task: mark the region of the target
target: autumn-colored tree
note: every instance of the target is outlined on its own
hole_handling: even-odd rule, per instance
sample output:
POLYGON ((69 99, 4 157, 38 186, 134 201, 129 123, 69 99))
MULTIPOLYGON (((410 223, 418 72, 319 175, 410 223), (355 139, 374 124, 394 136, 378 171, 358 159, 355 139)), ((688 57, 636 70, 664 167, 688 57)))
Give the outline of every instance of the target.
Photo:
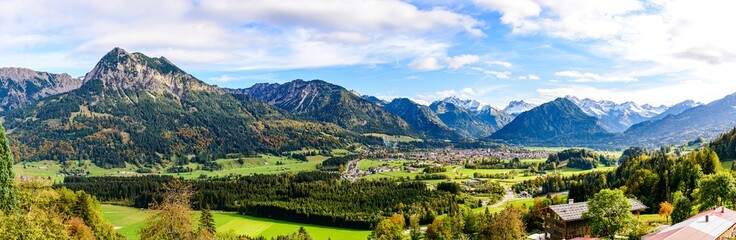
POLYGON ((417 215, 412 215, 409 219, 410 224, 409 225, 410 234, 410 239, 413 240, 421 240, 423 236, 421 230, 419 223, 419 216, 417 215))
POLYGON ((85 225, 84 220, 77 217, 73 217, 66 222, 67 227, 67 231, 69 235, 72 239, 79 240, 94 240, 95 236, 92 230, 89 226, 85 225))
POLYGON ((398 214, 394 214, 389 219, 385 219, 378 223, 375 229, 371 233, 367 239, 374 240, 401 240, 403 237, 403 229, 405 225, 405 221, 403 216, 398 214))
POLYGON ((481 224, 480 230, 478 236, 478 240, 498 240, 519 239, 523 239, 525 236, 525 225, 523 220, 523 216, 525 211, 523 207, 517 207, 511 206, 506 208, 497 215, 490 221, 481 224))
POLYGON ((148 218, 140 233, 141 239, 161 240, 162 239, 175 239, 188 240, 196 238, 196 234, 193 228, 193 219, 191 213, 190 200, 193 193, 191 185, 180 181, 173 181, 165 186, 165 191, 162 203, 150 207, 157 212, 148 218))
POLYGON ((672 204, 669 204, 671 203, 665 201, 665 202, 660 203, 660 207, 659 212, 658 212, 660 216, 664 216, 666 218, 666 222, 669 222, 669 217, 672 213, 674 209, 672 204))

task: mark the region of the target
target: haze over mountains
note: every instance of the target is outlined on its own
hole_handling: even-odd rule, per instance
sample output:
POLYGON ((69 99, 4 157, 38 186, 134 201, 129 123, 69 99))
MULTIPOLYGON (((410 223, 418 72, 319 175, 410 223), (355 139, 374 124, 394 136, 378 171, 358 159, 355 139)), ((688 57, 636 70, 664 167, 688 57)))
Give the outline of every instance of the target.
POLYGON ((371 141, 365 134, 370 133, 407 136, 440 141, 462 141, 480 139, 530 145, 583 145, 604 148, 620 148, 634 145, 651 146, 678 144, 700 137, 712 138, 736 125, 736 94, 704 105, 689 100, 669 107, 580 99, 570 96, 537 106, 523 101, 513 101, 502 110, 473 100, 451 97, 436 101, 426 106, 403 97, 388 102, 372 96, 361 96, 340 86, 319 80, 296 80, 280 84, 263 83, 242 89, 224 89, 201 81, 176 66, 164 57, 154 58, 116 48, 104 56, 82 80, 63 74, 54 74, 15 68, 0 68, 0 81, 4 89, 0 94, 3 124, 8 130, 14 153, 23 159, 96 159, 101 165, 120 166, 125 162, 156 163, 183 154, 193 154, 204 160, 231 153, 275 152, 306 148, 344 147, 356 142, 371 141))

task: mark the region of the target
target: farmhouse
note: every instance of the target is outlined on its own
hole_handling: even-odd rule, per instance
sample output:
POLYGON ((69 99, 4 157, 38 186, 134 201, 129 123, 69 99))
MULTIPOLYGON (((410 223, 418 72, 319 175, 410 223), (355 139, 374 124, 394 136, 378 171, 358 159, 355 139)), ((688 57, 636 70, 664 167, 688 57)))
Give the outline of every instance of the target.
POLYGON ((722 240, 736 238, 735 227, 736 229, 736 212, 724 207, 718 207, 716 208, 702 212, 688 219, 667 228, 657 234, 645 239, 648 240, 691 240, 695 239, 704 240, 722 240))
MULTIPOLYGON (((572 199, 569 204, 553 205, 545 208, 543 214, 546 239, 553 240, 572 239, 578 237, 590 237, 591 233, 588 220, 583 217, 583 213, 588 212, 588 207, 587 202, 583 202, 573 203, 572 199)), ((641 211, 642 211, 648 208, 638 201, 633 199, 629 199, 632 206, 631 212, 638 216, 641 211)))

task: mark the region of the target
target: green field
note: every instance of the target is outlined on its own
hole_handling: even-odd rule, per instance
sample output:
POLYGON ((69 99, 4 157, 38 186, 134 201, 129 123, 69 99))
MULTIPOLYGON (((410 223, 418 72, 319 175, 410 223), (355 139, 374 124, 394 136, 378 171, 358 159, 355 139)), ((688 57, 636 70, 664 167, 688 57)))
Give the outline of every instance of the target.
MULTIPOLYGON (((286 157, 282 157, 270 155, 260 155, 259 157, 243 158, 243 164, 238 163, 238 159, 218 159, 217 162, 223 165, 223 170, 217 171, 195 170, 191 172, 183 173, 167 173, 162 169, 158 170, 156 174, 165 174, 169 175, 180 176, 187 179, 196 178, 201 175, 210 176, 224 176, 232 174, 248 175, 253 174, 269 174, 317 170, 316 166, 327 158, 323 156, 309 156, 307 162, 300 161, 286 157), (283 163, 283 165, 277 165, 277 162, 283 163)), ((59 173, 62 168, 61 163, 54 161, 39 161, 37 162, 27 162, 14 165, 14 172, 20 176, 34 176, 49 177, 57 182, 64 179, 59 173)), ((128 165, 124 168, 113 168, 109 169, 101 168, 93 164, 89 161, 70 161, 73 168, 81 168, 90 173, 90 176, 126 176, 141 175, 135 172, 139 169, 132 165, 128 165)), ((190 163, 188 166, 193 169, 197 169, 200 164, 190 163)))
MULTIPOLYGON (((231 232, 240 235, 244 235, 255 236, 262 235, 268 238, 291 233, 298 231, 299 227, 303 226, 314 240, 324 240, 328 239, 339 240, 366 239, 370 231, 339 228, 289 222, 241 215, 236 213, 226 212, 212 212, 214 217, 218 232, 231 232)), ((113 223, 119 233, 123 234, 129 239, 138 239, 138 231, 144 224, 146 219, 151 213, 151 211, 134 208, 111 205, 102 205, 104 217, 113 223)), ((198 212, 193 212, 194 218, 198 217, 198 212)))

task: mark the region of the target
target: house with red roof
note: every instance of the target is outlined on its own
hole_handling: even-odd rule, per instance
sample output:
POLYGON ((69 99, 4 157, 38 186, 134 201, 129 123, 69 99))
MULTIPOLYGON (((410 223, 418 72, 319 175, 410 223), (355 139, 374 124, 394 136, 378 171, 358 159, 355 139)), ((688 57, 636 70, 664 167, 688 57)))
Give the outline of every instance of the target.
POLYGON ((702 212, 679 223, 673 225, 652 236, 645 239, 647 240, 721 240, 730 239, 736 237, 736 212, 724 207, 716 207, 716 208, 702 212))

